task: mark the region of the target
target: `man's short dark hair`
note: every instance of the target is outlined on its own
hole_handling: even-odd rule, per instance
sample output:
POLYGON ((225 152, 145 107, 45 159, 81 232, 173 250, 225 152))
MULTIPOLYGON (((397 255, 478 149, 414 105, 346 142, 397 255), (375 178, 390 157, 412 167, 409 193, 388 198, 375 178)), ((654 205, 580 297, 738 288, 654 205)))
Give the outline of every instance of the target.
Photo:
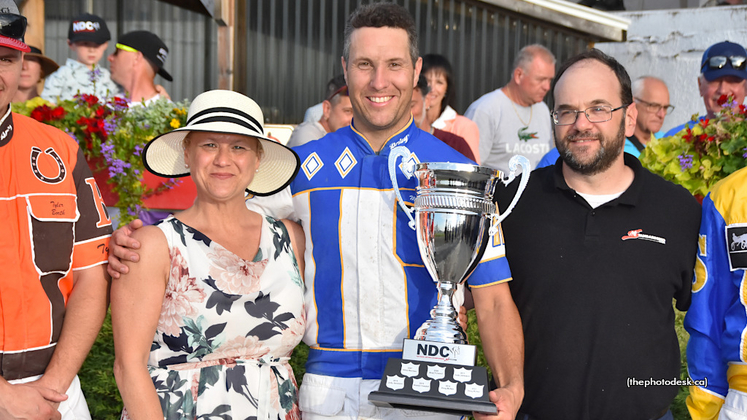
POLYGON ((330 79, 326 87, 325 99, 329 100, 331 102, 336 103, 336 101, 339 101, 338 95, 335 95, 335 93, 339 93, 343 94, 347 97, 347 89, 343 92, 339 92, 341 88, 346 87, 346 82, 343 74, 339 74, 330 79))
POLYGON ((367 27, 379 28, 386 27, 402 29, 406 31, 408 36, 410 53, 413 64, 415 64, 419 56, 417 42, 417 34, 414 20, 408 11, 402 6, 392 3, 374 3, 358 7, 349 17, 346 23, 344 34, 343 57, 347 63, 349 59, 350 45, 352 32, 356 29, 367 27))
POLYGON ((589 50, 572 57, 562 64, 552 84, 552 92, 554 101, 555 87, 561 78, 566 70, 578 62, 586 60, 595 60, 600 62, 610 68, 616 76, 621 86, 620 96, 622 101, 622 106, 629 106, 633 101, 633 97, 631 87, 631 80, 627 71, 617 60, 597 49, 593 48, 589 50))
POLYGON ((420 91, 421 95, 425 96, 430 92, 430 88, 428 85, 427 80, 423 74, 422 75, 422 71, 418 79, 416 84, 415 89, 418 89, 420 91))

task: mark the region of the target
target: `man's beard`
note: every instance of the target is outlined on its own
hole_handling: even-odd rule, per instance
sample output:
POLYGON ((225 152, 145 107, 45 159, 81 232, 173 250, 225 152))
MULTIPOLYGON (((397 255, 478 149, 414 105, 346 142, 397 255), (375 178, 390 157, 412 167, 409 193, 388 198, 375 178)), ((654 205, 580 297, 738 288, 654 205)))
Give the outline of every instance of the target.
POLYGON ((582 175, 589 176, 603 172, 609 168, 622 152, 625 140, 624 127, 625 129, 625 120, 623 117, 618 132, 614 139, 610 140, 605 137, 600 133, 581 132, 566 136, 562 142, 556 139, 556 146, 562 160, 572 170, 582 175), (580 137, 583 138, 594 138, 600 140, 600 147, 595 156, 589 162, 580 162, 567 145, 573 140, 580 137))

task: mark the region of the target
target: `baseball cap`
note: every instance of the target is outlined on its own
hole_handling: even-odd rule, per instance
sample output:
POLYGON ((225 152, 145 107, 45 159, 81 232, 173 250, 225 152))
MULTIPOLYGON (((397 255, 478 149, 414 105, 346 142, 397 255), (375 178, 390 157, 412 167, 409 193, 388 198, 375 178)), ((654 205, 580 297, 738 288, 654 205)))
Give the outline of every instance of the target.
POLYGON ((86 41, 95 43, 100 45, 110 40, 111 36, 106 23, 101 17, 91 14, 85 13, 76 17, 71 21, 68 32, 68 40, 73 43, 86 41))
POLYGON ((6 47, 20 51, 27 52, 31 49, 25 43, 24 38, 27 22, 25 17, 21 16, 16 4, 13 0, 0 0, 0 46, 6 47))
POLYGON ((163 67, 169 51, 164 42, 156 35, 148 31, 140 31, 127 32, 118 39, 117 48, 124 46, 141 52, 145 58, 155 66, 158 74, 168 81, 173 81, 172 77, 163 67))
POLYGON ((713 45, 706 49, 701 60, 701 70, 704 77, 709 82, 724 76, 734 76, 743 79, 747 79, 747 52, 742 45, 728 41, 724 41, 713 45))

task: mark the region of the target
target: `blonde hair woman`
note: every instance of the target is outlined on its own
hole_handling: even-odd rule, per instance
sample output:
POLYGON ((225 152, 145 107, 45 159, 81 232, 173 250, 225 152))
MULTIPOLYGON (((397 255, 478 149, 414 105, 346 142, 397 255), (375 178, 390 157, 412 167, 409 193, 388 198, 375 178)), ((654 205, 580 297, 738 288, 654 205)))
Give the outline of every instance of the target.
POLYGON ((140 263, 130 263, 129 272, 113 284, 111 294, 116 358, 114 372, 125 406, 123 418, 137 419, 184 418, 298 418, 296 383, 288 359, 294 347, 300 342, 305 328, 303 269, 304 236, 299 224, 286 220, 278 220, 246 209, 245 190, 257 195, 270 195, 286 187, 298 171, 299 159, 293 151, 269 139, 264 132, 262 111, 254 101, 236 92, 217 90, 198 95, 190 106, 187 125, 150 141, 142 154, 147 170, 168 177, 191 175, 198 190, 195 205, 162 221, 158 226, 145 226, 132 234, 141 244, 140 263))

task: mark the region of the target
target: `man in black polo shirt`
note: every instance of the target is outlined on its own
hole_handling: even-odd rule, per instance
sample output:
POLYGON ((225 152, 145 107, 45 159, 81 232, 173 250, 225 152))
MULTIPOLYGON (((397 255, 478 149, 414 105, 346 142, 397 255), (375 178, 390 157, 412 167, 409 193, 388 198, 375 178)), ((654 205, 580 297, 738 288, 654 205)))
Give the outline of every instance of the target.
MULTIPOLYGON (((679 310, 688 309, 700 217, 700 206, 686 190, 648 172, 633 156, 622 153, 625 137, 634 133, 637 111, 632 97, 630 77, 620 63, 595 49, 572 58, 561 66, 553 87, 554 100, 553 121, 555 142, 561 156, 555 165, 534 171, 519 204, 502 225, 513 278, 509 285, 522 319, 525 338, 525 396, 518 419, 647 419, 672 418, 668 408, 680 386, 671 385, 643 386, 645 380, 671 381, 679 377, 680 361, 671 299, 675 297, 679 310)), ((511 192, 498 196, 502 208, 509 203, 511 192)))

